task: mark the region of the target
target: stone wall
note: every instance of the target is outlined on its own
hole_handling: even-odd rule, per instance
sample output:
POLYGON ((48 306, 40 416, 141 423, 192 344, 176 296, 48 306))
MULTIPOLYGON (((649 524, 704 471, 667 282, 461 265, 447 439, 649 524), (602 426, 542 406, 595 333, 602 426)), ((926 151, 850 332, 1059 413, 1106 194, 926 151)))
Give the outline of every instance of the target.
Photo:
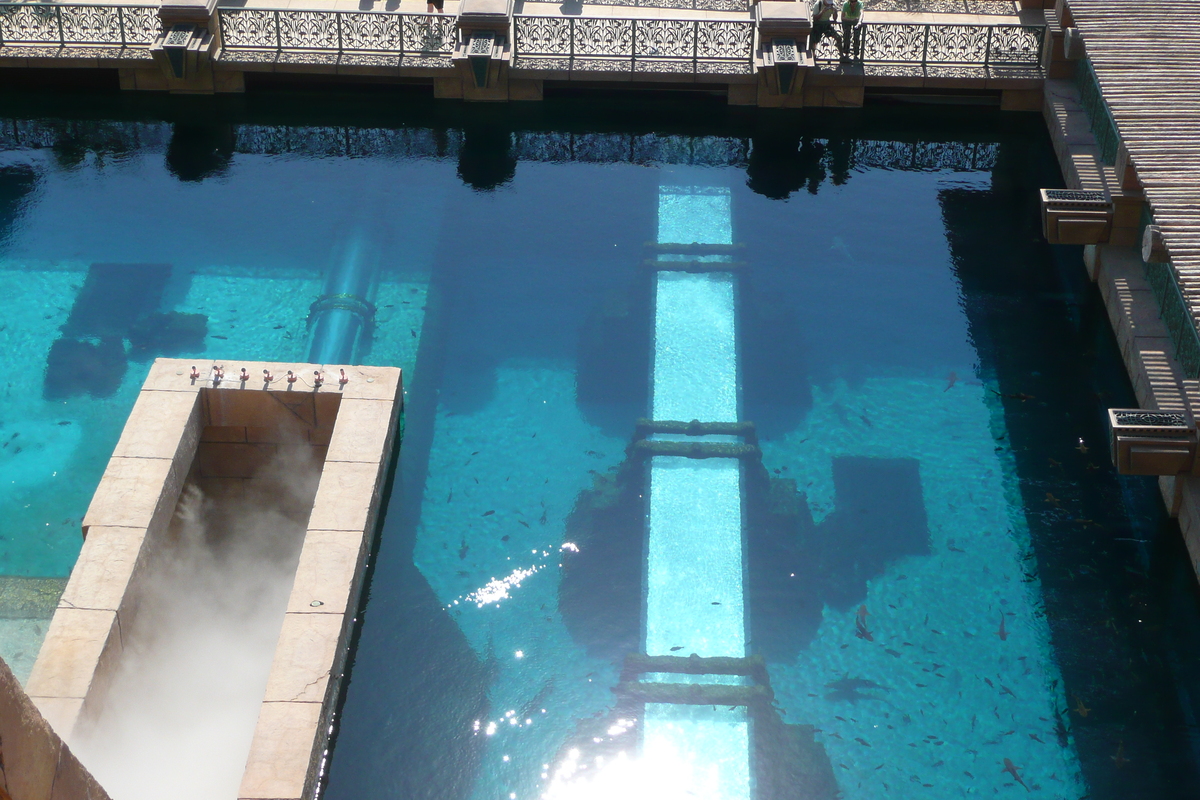
POLYGON ((4 661, 0 658, 0 797, 15 800, 109 800, 109 796, 92 777, 42 716, 4 661))

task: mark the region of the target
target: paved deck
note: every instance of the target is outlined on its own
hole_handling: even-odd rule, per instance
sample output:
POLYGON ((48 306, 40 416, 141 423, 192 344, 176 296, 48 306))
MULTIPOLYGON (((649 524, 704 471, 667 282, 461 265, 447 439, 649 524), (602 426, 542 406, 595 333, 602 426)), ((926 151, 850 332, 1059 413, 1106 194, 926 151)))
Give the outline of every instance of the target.
POLYGON ((1081 33, 1100 86, 1158 224, 1193 320, 1200 318, 1200 33, 1196 4, 1174 0, 1071 0, 1069 4, 1075 23, 1081 33))

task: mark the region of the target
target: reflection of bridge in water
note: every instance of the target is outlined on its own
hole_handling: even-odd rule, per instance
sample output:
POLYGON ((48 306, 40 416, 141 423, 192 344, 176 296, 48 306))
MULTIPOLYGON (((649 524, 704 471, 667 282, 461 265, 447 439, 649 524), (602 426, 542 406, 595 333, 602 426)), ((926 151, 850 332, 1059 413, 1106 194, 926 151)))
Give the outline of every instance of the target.
MULTIPOLYGON (((508 155, 519 161, 657 165, 683 164, 716 167, 747 167, 757 143, 756 137, 519 130, 510 133, 508 155)), ((377 128, 351 126, 299 126, 244 124, 230 125, 224 139, 231 144, 231 153, 328 157, 367 157, 389 159, 458 159, 471 145, 471 133, 458 128, 409 127, 377 128)), ((1000 146, 995 142, 947 142, 897 139, 797 138, 794 146, 815 148, 816 158, 837 171, 838 166, 923 171, 943 170, 964 171, 990 170, 995 166, 1000 146)), ((0 148, 10 150, 53 149, 68 141, 88 151, 116 153, 148 148, 167 150, 173 134, 173 125, 165 122, 63 122, 47 120, 9 119, 0 121, 0 148)))

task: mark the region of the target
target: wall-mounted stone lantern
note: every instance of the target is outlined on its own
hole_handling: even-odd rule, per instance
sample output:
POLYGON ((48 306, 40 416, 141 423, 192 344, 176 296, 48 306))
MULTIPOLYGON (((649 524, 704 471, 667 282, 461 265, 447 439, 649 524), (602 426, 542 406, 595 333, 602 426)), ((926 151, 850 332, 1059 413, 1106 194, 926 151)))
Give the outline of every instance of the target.
POLYGON ((1136 409, 1109 409, 1111 457, 1119 473, 1131 475, 1175 475, 1194 472, 1197 444, 1197 433, 1188 413, 1172 411, 1168 412, 1136 409))
POLYGON ((1112 230, 1114 207, 1111 197, 1104 191, 1088 190, 1041 189, 1043 234, 1050 244, 1077 244, 1088 245, 1106 243, 1112 230))

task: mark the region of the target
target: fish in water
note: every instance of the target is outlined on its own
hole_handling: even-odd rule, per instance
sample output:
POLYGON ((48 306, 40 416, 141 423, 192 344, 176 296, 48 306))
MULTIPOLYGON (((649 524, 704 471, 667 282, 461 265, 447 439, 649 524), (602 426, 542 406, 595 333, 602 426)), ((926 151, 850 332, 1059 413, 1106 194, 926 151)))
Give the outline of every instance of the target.
POLYGON ((951 371, 948 376, 947 381, 947 385, 944 390, 944 392, 949 391, 957 383, 958 377, 955 371, 951 371))
POLYGON ((855 258, 851 253, 845 241, 840 236, 834 236, 830 248, 830 250, 839 252, 844 255, 848 262, 853 263, 857 263, 855 258))
POLYGON ((676 652, 683 649, 683 646, 675 646, 670 648, 670 652, 676 652))
POLYGON ((1061 463, 1053 458, 1048 458, 1049 466, 1054 467, 1061 468, 1061 463))
POLYGON ((721 604, 721 602, 717 601, 713 601, 712 600, 711 605, 718 606, 722 605, 721 604))
POLYGON ((841 701, 856 703, 861 700, 880 700, 883 699, 863 692, 878 690, 886 692, 891 690, 870 680, 861 678, 853 678, 848 676, 842 679, 826 684, 826 688, 832 690, 826 696, 825 700, 841 701))
POLYGON ((452 503, 453 496, 453 492, 451 489, 448 494, 447 501, 448 505, 451 501, 452 503))
POLYGON ((870 642, 874 641, 873 636, 867 626, 866 619, 868 615, 868 611, 866 605, 861 605, 856 614, 855 631, 856 637, 870 642))
POLYGON ((1091 710, 1090 708, 1086 707, 1082 700, 1077 696, 1075 696, 1076 702, 1076 706, 1074 710, 1081 718, 1086 718, 1091 710))
POLYGON ((1056 496, 1049 492, 1046 492, 1045 497, 1045 502, 1052 505, 1057 506, 1061 503, 1056 496))
POLYGON ((955 540, 950 538, 947 542, 949 551, 953 552, 964 553, 965 551, 955 545, 955 540))
POLYGON ((1021 778, 1018 772, 1018 767, 1009 758, 1005 758, 1003 762, 1004 764, 1003 773, 1007 773, 1011 775, 1015 781, 1028 791, 1031 791, 1021 778))
POLYGON ((1115 765, 1119 769, 1129 763, 1129 759, 1124 756, 1123 751, 1124 744, 1121 739, 1116 754, 1111 757, 1115 765))
POLYGON ((458 553, 460 560, 465 560, 466 557, 469 551, 469 547, 465 541, 465 537, 463 537, 461 541, 460 546, 458 553))
POLYGON ((528 523, 523 520, 517 520, 518 524, 519 524, 527 528, 531 527, 528 523))
POLYGON ((533 716, 545 707, 547 698, 554 692, 556 683, 555 678, 550 678, 536 694, 520 709, 518 719, 524 720, 533 716))
POLYGON ((1006 641, 1008 637, 1008 633, 1005 626, 1005 615, 1002 610, 1000 620, 1000 625, 997 634, 1001 641, 1006 641))
POLYGON ((495 510, 489 510, 484 512, 481 516, 486 517, 496 514, 495 510))
POLYGON ((1082 454, 1085 455, 1089 452, 1089 448, 1085 444, 1081 437, 1078 441, 1078 445, 1075 449, 1082 454))
POLYGON ((857 737, 853 740, 860 744, 867 747, 871 747, 871 745, 864 739, 860 737, 857 737))

